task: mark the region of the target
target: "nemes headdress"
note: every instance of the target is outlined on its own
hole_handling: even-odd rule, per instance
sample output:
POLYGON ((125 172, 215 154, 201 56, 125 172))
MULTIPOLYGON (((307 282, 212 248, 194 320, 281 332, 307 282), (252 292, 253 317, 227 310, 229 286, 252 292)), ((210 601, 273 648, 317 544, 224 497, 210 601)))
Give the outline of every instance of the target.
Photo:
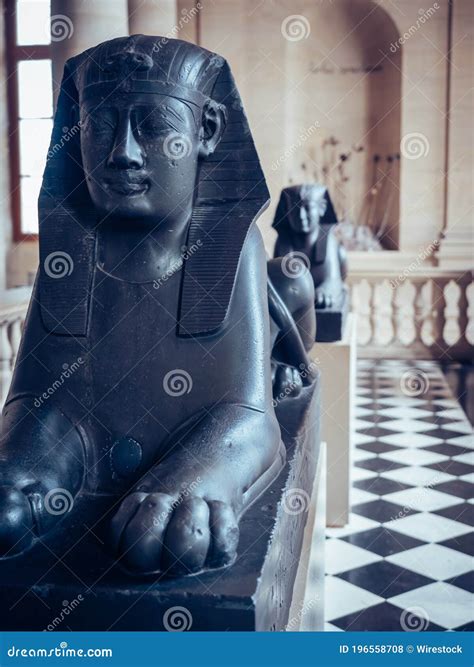
POLYGON ((241 251, 250 226, 269 203, 269 194, 239 94, 227 62, 222 57, 185 41, 140 35, 106 41, 66 62, 39 202, 39 229, 40 253, 39 290, 43 322, 48 330, 61 335, 87 336, 93 272, 96 260, 96 227, 100 220, 87 191, 81 157, 78 107, 87 99, 105 100, 112 92, 161 94, 179 99, 186 103, 199 121, 205 104, 210 100, 225 107, 228 124, 214 154, 200 162, 193 212, 188 235, 188 246, 200 240, 200 252, 188 255, 184 262, 177 334, 181 336, 211 335, 223 325, 229 306, 241 251))
POLYGON ((318 183, 307 183, 309 184, 293 185, 282 189, 279 201, 272 226, 279 234, 283 234, 287 232, 291 233, 287 218, 289 212, 295 207, 297 207, 301 199, 324 198, 326 202, 326 209, 324 214, 320 220, 320 225, 336 225, 338 221, 327 187, 318 183))

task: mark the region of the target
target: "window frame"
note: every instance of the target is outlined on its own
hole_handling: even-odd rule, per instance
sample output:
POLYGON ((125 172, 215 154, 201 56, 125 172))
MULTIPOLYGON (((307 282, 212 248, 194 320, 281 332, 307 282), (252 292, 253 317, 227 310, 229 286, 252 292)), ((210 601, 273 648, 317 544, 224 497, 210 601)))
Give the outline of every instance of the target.
POLYGON ((38 234, 26 233, 22 231, 21 205, 20 142, 19 130, 20 126, 19 119, 18 63, 23 60, 52 60, 51 44, 17 45, 16 6, 16 0, 5 0, 5 44, 7 87, 7 114, 9 163, 10 193, 10 207, 13 230, 13 242, 34 241, 38 240, 38 234))

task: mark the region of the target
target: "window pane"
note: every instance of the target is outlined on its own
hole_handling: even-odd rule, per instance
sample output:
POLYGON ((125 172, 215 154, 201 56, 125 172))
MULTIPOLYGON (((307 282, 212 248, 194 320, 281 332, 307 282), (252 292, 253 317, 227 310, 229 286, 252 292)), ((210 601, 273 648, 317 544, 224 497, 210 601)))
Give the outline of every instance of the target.
POLYGON ((38 233, 38 198, 42 179, 39 177, 22 177, 20 180, 21 196, 21 229, 24 234, 34 234, 38 233))
POLYGON ((17 9, 16 13, 17 23, 17 43, 20 45, 45 44, 50 44, 50 0, 17 0, 17 9))
POLYGON ((52 91, 52 77, 51 60, 34 60, 29 61, 19 61, 18 66, 19 96, 19 114, 21 118, 46 118, 51 117, 53 112, 52 91))
POLYGON ((37 120, 20 120, 20 171, 21 175, 41 176, 43 173, 50 141, 52 129, 52 120, 48 119, 41 119, 37 120))

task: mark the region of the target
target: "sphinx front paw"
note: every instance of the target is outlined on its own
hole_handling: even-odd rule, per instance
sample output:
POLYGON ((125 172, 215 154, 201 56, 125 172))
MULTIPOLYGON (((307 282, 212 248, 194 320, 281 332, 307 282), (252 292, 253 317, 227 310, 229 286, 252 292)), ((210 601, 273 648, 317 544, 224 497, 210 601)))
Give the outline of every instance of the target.
POLYGON ((283 364, 277 364, 275 370, 273 386, 273 397, 275 405, 286 398, 299 396, 303 388, 303 384, 300 372, 294 367, 283 364))
POLYGON ((4 486, 0 486, 0 558, 16 555, 28 549, 31 545, 35 536, 33 531, 34 525, 32 509, 26 495, 14 487, 4 486))
POLYGON ((235 559, 239 537, 238 523, 234 512, 229 504, 216 500, 207 500, 193 495, 182 499, 160 492, 153 493, 133 492, 123 501, 111 524, 113 545, 122 565, 129 571, 137 574, 158 573, 174 575, 191 574, 206 568, 222 567, 231 563, 235 559))

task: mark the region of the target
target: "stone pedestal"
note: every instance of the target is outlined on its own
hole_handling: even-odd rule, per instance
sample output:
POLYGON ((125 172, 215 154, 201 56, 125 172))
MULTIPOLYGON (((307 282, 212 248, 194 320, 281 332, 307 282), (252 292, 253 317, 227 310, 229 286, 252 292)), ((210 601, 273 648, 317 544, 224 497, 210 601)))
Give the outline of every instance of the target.
POLYGON ((331 343, 315 343, 310 354, 312 360, 316 363, 321 372, 321 437, 327 444, 327 526, 342 526, 348 523, 350 503, 350 476, 352 441, 351 423, 355 398, 356 366, 356 317, 351 313, 347 319, 342 340, 331 343))
MULTIPOLYGON (((322 582, 324 563, 318 538, 314 542, 312 524, 318 526, 316 507, 311 507, 310 497, 317 497, 321 513, 320 483, 323 478, 319 434, 319 380, 312 387, 306 388, 298 399, 291 399, 277 409, 288 454, 286 466, 278 478, 248 511, 242 520, 238 558, 231 568, 211 571, 178 579, 132 579, 116 567, 106 554, 101 543, 103 533, 96 517, 80 525, 71 514, 67 531, 60 526, 47 545, 38 542, 26 556, 8 559, 0 564, 0 630, 147 630, 160 631, 180 627, 197 631, 260 630, 284 630, 291 619, 290 608, 304 620, 306 607, 311 612, 306 621, 320 627, 322 619, 322 587, 314 602, 309 605, 307 582, 322 582), (298 577, 298 591, 294 597, 294 586, 298 577), (316 564, 320 574, 313 572, 316 564)), ((96 497, 97 518, 103 514, 104 499, 96 497)), ((79 497, 72 512, 80 516, 80 502, 79 497)), ((319 540, 323 539, 324 531, 319 524, 319 540)))
POLYGON ((349 308, 349 299, 346 287, 342 294, 341 301, 330 308, 320 309, 316 310, 317 327, 316 334, 316 341, 319 342, 329 343, 342 340, 344 330, 349 308))
POLYGON ((286 627, 286 631, 324 631, 325 549, 326 505, 326 443, 322 441, 313 490, 303 542, 299 565, 293 591, 293 596, 288 621, 286 627))

